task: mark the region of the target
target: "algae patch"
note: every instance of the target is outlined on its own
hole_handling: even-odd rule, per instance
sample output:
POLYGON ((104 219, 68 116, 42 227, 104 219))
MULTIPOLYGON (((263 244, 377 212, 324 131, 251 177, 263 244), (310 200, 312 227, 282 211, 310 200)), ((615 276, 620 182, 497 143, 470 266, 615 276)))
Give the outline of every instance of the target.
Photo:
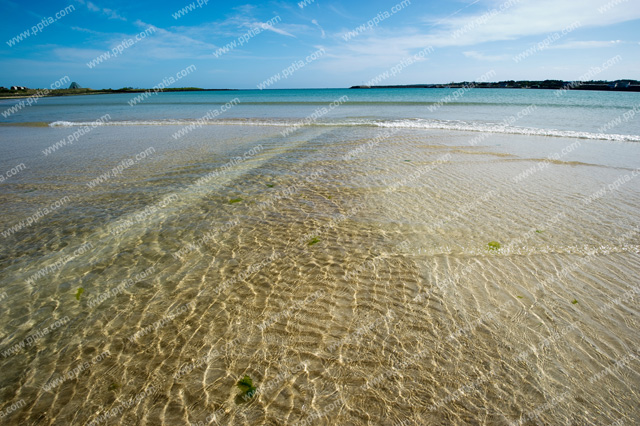
POLYGON ((253 384, 252 379, 247 375, 246 375, 235 384, 241 391, 243 397, 250 398, 254 395, 257 389, 253 384))
POLYGON ((497 250, 501 248, 501 244, 499 242, 495 241, 492 241, 487 244, 489 250, 497 250))

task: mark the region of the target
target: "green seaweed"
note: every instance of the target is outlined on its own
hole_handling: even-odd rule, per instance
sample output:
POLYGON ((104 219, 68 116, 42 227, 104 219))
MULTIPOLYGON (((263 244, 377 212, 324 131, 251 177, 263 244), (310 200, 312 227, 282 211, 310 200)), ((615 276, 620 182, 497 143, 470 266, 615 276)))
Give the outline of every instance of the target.
POLYGON ((517 298, 522 299, 523 299, 523 296, 517 295, 517 298))
POLYGON ((229 202, 231 204, 237 203, 242 201, 242 198, 233 198, 235 199, 230 199, 229 202))
POLYGON ((111 391, 115 391, 119 389, 120 389, 121 385, 120 384, 116 382, 112 382, 109 386, 108 390, 109 389, 111 391))
POLYGON ((313 239, 308 242, 308 246, 311 246, 321 241, 316 237, 313 238, 313 239))
POLYGON ((539 233, 543 233, 543 231, 541 230, 537 230, 534 232, 539 233))
POLYGON ((80 289, 79 287, 75 296, 75 298, 79 301, 82 294, 83 294, 84 290, 84 288, 80 287, 80 289))
POLYGON ((247 375, 246 375, 237 382, 236 386, 242 391, 242 395, 250 399, 255 393, 257 389, 253 384, 252 379, 247 375))
POLYGON ((274 184, 266 184, 267 187, 272 188, 274 187, 274 184))
POLYGON ((573 304, 577 304, 579 302, 575 299, 571 302, 573 304))
POLYGON ((501 248, 501 244, 499 242, 495 241, 492 241, 487 244, 488 245, 488 249, 493 250, 497 250, 501 248))

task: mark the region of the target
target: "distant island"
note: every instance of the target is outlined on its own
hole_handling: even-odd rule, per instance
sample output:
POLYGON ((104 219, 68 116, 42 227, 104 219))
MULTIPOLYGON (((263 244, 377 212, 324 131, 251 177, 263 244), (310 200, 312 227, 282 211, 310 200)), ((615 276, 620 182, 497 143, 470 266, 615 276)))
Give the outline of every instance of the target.
POLYGON ((587 90, 610 91, 640 92, 640 83, 636 80, 596 81, 574 81, 574 82, 558 80, 530 81, 526 80, 522 81, 512 81, 488 82, 463 82, 443 84, 425 84, 371 86, 363 85, 351 86, 350 89, 384 89, 407 88, 489 88, 512 89, 540 89, 563 90, 587 90))
MULTIPOLYGON (((112 94, 117 93, 135 93, 152 92, 157 89, 149 89, 126 87, 118 89, 102 89, 96 90, 88 88, 74 88, 49 90, 41 89, 34 89, 21 86, 13 86, 10 88, 0 87, 0 98, 21 98, 34 96, 35 97, 69 96, 78 95, 112 94)), ((236 89, 207 89, 192 87, 185 87, 183 88, 167 88, 157 91, 164 92, 202 91, 231 91, 236 89)))

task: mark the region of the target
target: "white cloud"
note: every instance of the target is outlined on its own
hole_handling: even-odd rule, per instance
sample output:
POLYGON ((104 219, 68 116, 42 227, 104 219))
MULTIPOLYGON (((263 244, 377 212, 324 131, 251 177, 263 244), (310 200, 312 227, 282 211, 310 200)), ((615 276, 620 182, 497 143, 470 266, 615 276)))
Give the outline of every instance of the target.
POLYGON ((321 33, 321 38, 326 38, 326 34, 323 28, 321 27, 316 19, 313 19, 311 22, 320 29, 321 33))
POLYGON ((553 46, 550 46, 550 48, 555 49, 580 49, 603 48, 612 47, 623 42, 620 40, 612 40, 610 41, 571 41, 561 44, 553 46))
POLYGON ((354 16, 345 11, 343 7, 340 5, 329 4, 328 7, 331 11, 344 18, 355 21, 359 21, 363 18, 361 17, 354 16))
MULTIPOLYGON (((174 28, 170 31, 138 20, 133 23, 141 32, 153 26, 157 30, 150 34, 139 42, 124 51, 121 56, 105 63, 105 67, 116 66, 121 63, 128 63, 143 60, 200 59, 211 59, 211 54, 218 46, 192 38, 180 27, 174 28)), ((101 33, 81 27, 73 27, 75 31, 88 32, 99 36, 103 36, 98 48, 76 48, 56 47, 51 49, 54 54, 63 61, 72 59, 82 63, 89 61, 118 45, 125 39, 133 39, 137 33, 101 33)))
POLYGON ((89 11, 102 13, 110 19, 119 19, 117 20, 127 21, 127 19, 118 14, 115 10, 107 8, 103 8, 90 1, 80 0, 76 0, 81 4, 85 5, 89 11))
POLYGON ((84 32, 96 35, 105 35, 105 33, 103 33, 93 30, 81 27, 73 26, 70 28, 75 31, 84 32))
POLYGON ((261 27, 269 31, 275 32, 275 33, 291 37, 296 38, 296 36, 281 28, 272 25, 268 25, 265 23, 259 23, 253 27, 261 27))
MULTIPOLYGON (((602 15, 598 10, 605 0, 584 0, 580 2, 568 0, 514 0, 513 5, 499 12, 500 6, 505 0, 482 1, 475 5, 477 12, 467 13, 468 9, 464 8, 455 14, 420 28, 412 27, 396 28, 379 26, 355 40, 339 43, 333 47, 334 59, 328 58, 326 65, 337 68, 344 67, 363 69, 354 62, 365 64, 394 63, 428 46, 434 46, 438 52, 439 48, 473 46, 491 42, 510 42, 519 43, 519 39, 534 36, 545 37, 552 33, 559 32, 579 21, 581 25, 577 31, 588 31, 589 27, 606 27, 640 18, 640 3, 621 5, 602 15), (459 31, 458 35, 454 38, 454 32, 459 31)), ((500 55, 488 55, 469 49, 465 56, 483 61, 508 59, 500 55)), ((340 37, 332 37, 339 41, 340 37)), ((583 44, 585 48, 590 44, 583 44)))
MULTIPOLYGON (((155 32, 144 39, 139 44, 144 46, 140 53, 135 56, 139 56, 157 59, 196 58, 210 58, 211 54, 218 46, 195 39, 176 28, 169 30, 157 27, 139 20, 134 23, 142 30, 146 29, 153 26, 156 30, 155 32)), ((113 40, 123 40, 117 37, 113 40)))
POLYGON ((107 15, 108 15, 109 19, 117 19, 125 21, 127 19, 121 16, 115 11, 111 9, 105 8, 101 11, 107 15))
POLYGON ((512 6, 499 12, 501 2, 493 2, 486 11, 470 15, 456 17, 446 20, 439 25, 440 29, 430 36, 432 43, 443 46, 464 45, 471 45, 490 41, 511 40, 526 36, 547 34, 560 31, 575 22, 580 22, 582 27, 598 27, 611 25, 634 20, 640 18, 640 3, 613 8, 605 14, 599 13, 598 8, 603 6, 603 0, 583 0, 579 2, 572 0, 522 0, 512 6), (453 36, 457 31, 461 31, 457 37, 453 36))
MULTIPOLYGON (((602 6, 603 0, 585 0, 578 2, 571 0, 522 0, 509 8, 499 11, 499 6, 502 2, 492 2, 484 10, 471 14, 461 14, 440 20, 424 28, 396 30, 394 34, 388 33, 383 37, 378 36, 382 32, 380 28, 375 28, 373 34, 359 38, 358 42, 370 44, 372 53, 379 49, 386 50, 397 46, 402 49, 417 49, 430 45, 437 47, 470 46, 490 42, 516 40, 522 37, 539 35, 543 36, 560 31, 577 22, 581 23, 579 31, 591 27, 603 27, 633 20, 640 19, 640 2, 633 5, 629 4, 612 9, 605 14, 599 13, 597 8, 602 6)), ((351 49, 352 43, 346 47, 351 49)))
POLYGON ((295 36, 287 31, 283 29, 279 22, 274 24, 270 25, 264 22, 257 21, 251 18, 235 18, 236 21, 239 21, 239 26, 249 29, 262 28, 266 30, 274 32, 283 35, 296 38, 295 36))
MULTIPOLYGON (((288 25, 283 25, 282 21, 276 22, 272 25, 268 25, 264 22, 253 17, 252 12, 255 6, 245 5, 233 9, 239 10, 241 13, 230 16, 220 22, 210 23, 208 28, 222 30, 226 30, 227 36, 235 34, 235 36, 240 35, 241 34, 236 34, 238 28, 244 28, 249 29, 261 28, 283 35, 295 38, 295 35, 292 34, 286 29, 288 25)), ((289 25, 288 27, 293 28, 299 26, 293 25, 289 25)), ((276 17, 275 16, 267 20, 268 21, 276 17)))
POLYGON ((89 1, 89 2, 86 3, 87 8, 91 11, 93 11, 97 12, 101 11, 101 9, 93 3, 89 1))
POLYGON ((505 60, 510 59, 510 55, 486 55, 480 52, 474 51, 466 51, 462 54, 467 57, 483 61, 501 61, 505 60))

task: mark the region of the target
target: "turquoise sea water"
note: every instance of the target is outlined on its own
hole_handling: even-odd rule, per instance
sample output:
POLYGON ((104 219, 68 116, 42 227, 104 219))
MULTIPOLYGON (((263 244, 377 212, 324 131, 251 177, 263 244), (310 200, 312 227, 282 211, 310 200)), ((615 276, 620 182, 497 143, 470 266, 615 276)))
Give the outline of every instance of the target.
MULTIPOLYGON (((162 123, 167 120, 195 120, 236 97, 240 103, 215 119, 276 120, 299 120, 312 115, 318 110, 339 99, 344 99, 340 106, 313 121, 317 124, 374 125, 387 126, 517 132, 523 131, 591 138, 612 138, 602 134, 640 135, 638 120, 624 120, 605 127, 629 110, 636 109, 635 115, 639 114, 640 96, 636 93, 510 89, 386 89, 364 90, 334 89, 310 89, 306 90, 290 90, 166 93, 153 94, 131 107, 128 102, 141 94, 96 95, 39 99, 38 103, 0 121, 5 122, 77 122, 94 121, 108 112, 112 122, 162 123), (521 114, 533 105, 535 110, 521 114)), ((5 110, 20 101, 0 100, 0 110, 5 110)))

